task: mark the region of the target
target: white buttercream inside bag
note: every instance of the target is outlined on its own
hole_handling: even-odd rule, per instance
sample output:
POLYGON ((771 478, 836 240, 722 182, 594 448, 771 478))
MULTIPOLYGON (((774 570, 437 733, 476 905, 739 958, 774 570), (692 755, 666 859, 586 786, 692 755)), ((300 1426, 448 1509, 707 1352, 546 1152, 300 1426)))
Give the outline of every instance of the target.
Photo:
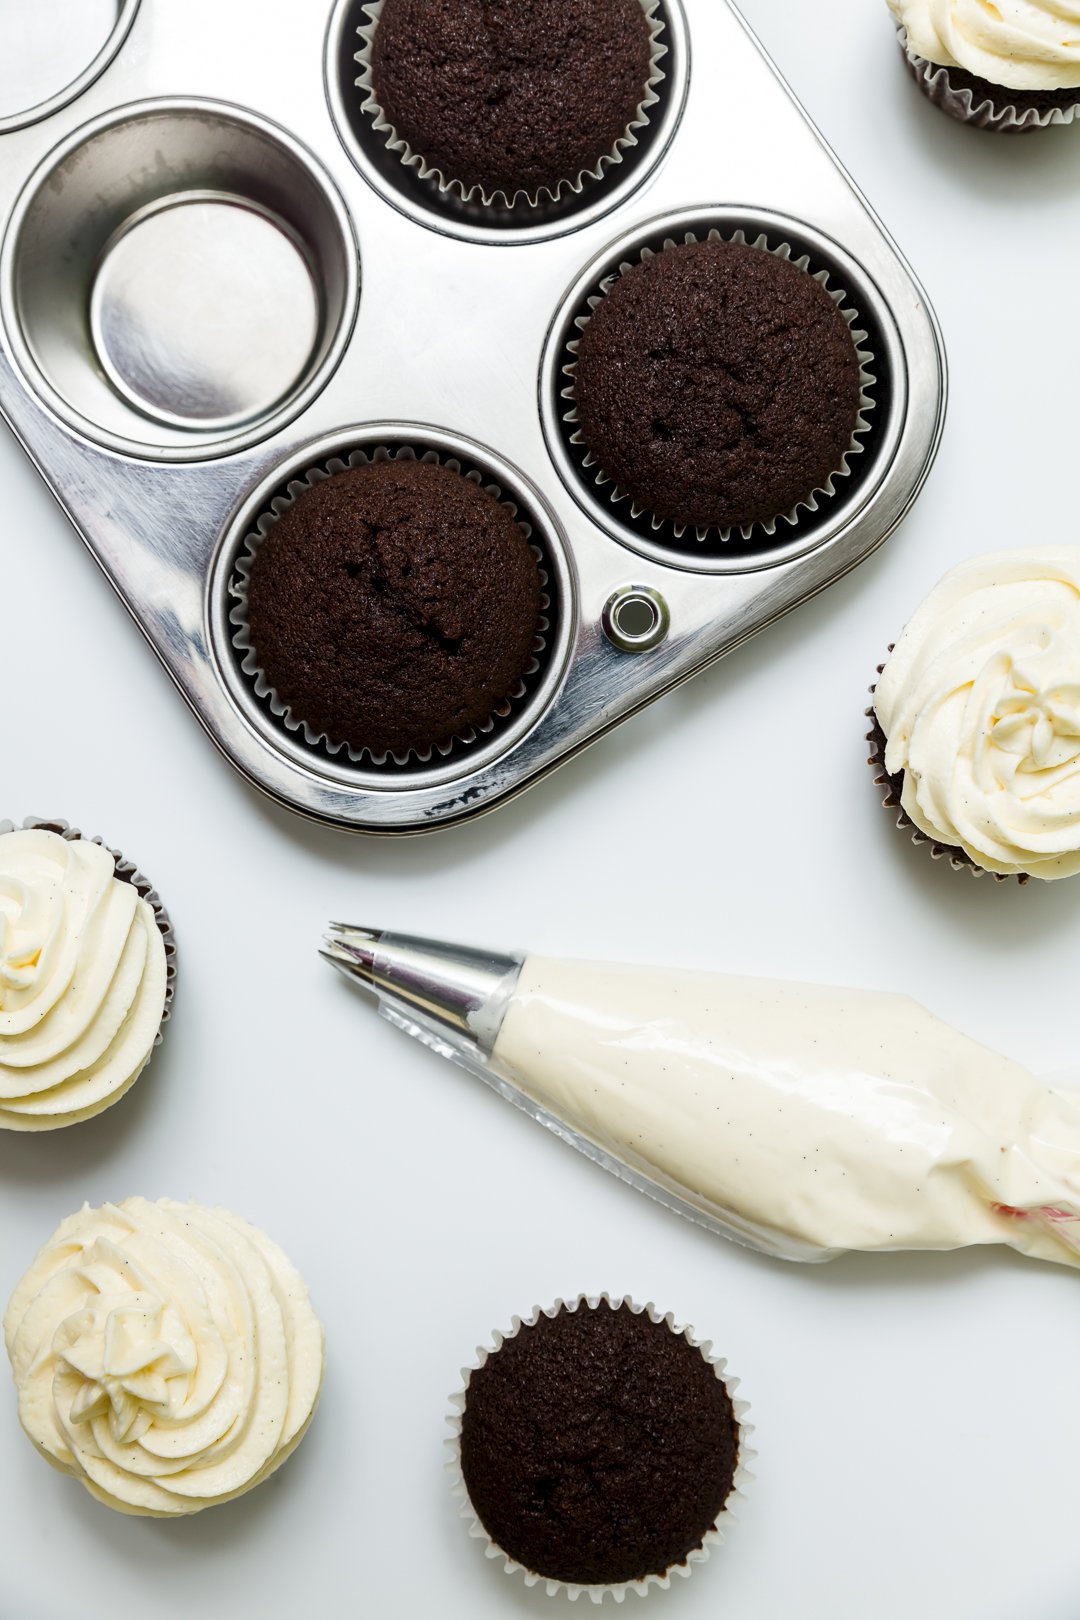
POLYGON ((1080 1095, 1052 1089, 1021 1066, 945 1024, 913 1000, 901 995, 702 973, 527 957, 493 1052, 492 1063, 535 1102, 631 1170, 683 1199, 692 1209, 753 1242, 753 1227, 773 1237, 772 1252, 923 1249, 932 1251, 999 1242, 1044 1259, 1080 1266, 1080 1095))

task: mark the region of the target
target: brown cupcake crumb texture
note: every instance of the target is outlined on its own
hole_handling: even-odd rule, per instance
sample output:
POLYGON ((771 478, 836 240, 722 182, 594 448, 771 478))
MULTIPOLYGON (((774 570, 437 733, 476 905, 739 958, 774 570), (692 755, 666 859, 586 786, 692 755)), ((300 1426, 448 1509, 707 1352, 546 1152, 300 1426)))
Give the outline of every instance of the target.
POLYGON ((532 659, 542 606, 538 566, 526 536, 508 508, 479 484, 444 466, 405 459, 393 459, 355 467, 315 484, 285 509, 255 550, 248 588, 248 629, 257 664, 293 716, 333 742, 380 757, 427 751, 488 722, 517 688, 532 659))
POLYGON ((386 0, 372 40, 372 74, 375 97, 398 134, 448 181, 513 197, 519 190, 532 194, 594 170, 626 132, 646 94, 651 68, 651 30, 639 0, 386 0))
POLYGON ((661 1321, 604 1302, 540 1318, 506 1341, 469 1380, 461 1436, 462 1473, 472 1506, 491 1539, 510 1557, 538 1575, 570 1584, 603 1585, 634 1581, 684 1563, 724 1511, 738 1464, 738 1426, 729 1392, 699 1350, 661 1321))
POLYGON ((607 476, 649 513, 678 525, 730 529, 771 521, 797 506, 841 469, 857 424, 861 396, 859 360, 847 322, 821 283, 794 263, 748 245, 712 240, 670 247, 624 273, 596 307, 580 339, 574 392, 582 438, 607 476))

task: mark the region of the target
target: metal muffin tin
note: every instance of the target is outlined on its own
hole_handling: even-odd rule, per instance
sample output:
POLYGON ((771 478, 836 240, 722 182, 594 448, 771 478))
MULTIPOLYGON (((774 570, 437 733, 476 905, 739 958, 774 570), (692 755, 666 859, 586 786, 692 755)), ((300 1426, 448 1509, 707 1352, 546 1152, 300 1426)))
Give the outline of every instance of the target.
POLYGON ((945 361, 936 319, 907 264, 726 0, 665 0, 668 80, 648 134, 596 187, 542 211, 491 213, 443 197, 379 147, 348 92, 360 0, 147 0, 119 7, 112 62, 94 61, 77 84, 22 120, 0 121, 0 209, 7 221, 0 258, 0 408, 212 739, 255 787, 314 819, 372 833, 414 833, 470 818, 517 794, 614 726, 854 567, 887 537, 918 494, 938 447, 945 406, 945 361), (236 562, 254 522, 290 480, 351 450, 380 444, 457 459, 522 507, 545 556, 553 607, 542 669, 505 726, 429 763, 352 764, 289 733, 244 673, 229 622, 236 562), (640 246, 711 227, 787 243, 845 292, 874 353, 873 426, 851 475, 826 499, 758 547, 656 543, 584 479, 562 422, 565 344, 590 287, 640 246), (197 266, 213 265, 212 298, 197 266))

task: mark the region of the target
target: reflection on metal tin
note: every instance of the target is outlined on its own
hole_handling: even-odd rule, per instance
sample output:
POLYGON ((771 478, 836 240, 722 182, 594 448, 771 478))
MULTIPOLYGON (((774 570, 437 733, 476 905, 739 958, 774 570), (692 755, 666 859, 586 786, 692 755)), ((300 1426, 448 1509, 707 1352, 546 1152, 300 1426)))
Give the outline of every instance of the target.
POLYGON ((123 42, 135 16, 140 0, 28 0, 8 0, 0 6, 0 133, 39 121, 80 95, 107 66, 123 42))
POLYGON ((98 357, 114 385, 138 409, 163 422, 207 430, 237 427, 272 410, 300 381, 314 351, 320 328, 320 298, 305 256, 293 234, 280 219, 236 196, 198 192, 168 196, 129 218, 106 246, 91 294, 91 329, 98 357))
POLYGON ((359 294, 358 256, 350 216, 329 177, 289 133, 240 107, 194 99, 166 99, 123 106, 77 129, 41 162, 17 198, 0 257, 0 301, 7 345, 33 391, 78 433, 113 450, 157 460, 196 461, 237 450, 279 429, 317 395, 346 350, 359 294))

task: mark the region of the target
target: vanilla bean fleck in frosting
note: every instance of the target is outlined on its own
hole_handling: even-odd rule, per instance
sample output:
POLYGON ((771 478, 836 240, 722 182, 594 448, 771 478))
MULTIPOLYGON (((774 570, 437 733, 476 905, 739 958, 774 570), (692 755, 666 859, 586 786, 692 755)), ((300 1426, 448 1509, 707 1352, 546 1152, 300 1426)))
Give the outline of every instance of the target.
POLYGON ((906 29, 909 49, 916 55, 948 67, 959 67, 992 83, 1015 90, 1032 92, 1080 87, 1080 0, 887 0, 897 22, 906 29))
POLYGON ((880 678, 874 706, 887 740, 885 767, 890 776, 903 775, 902 807, 921 832, 942 844, 962 848, 977 865, 991 872, 1057 879, 1080 872, 1080 546, 982 555, 948 573, 908 623, 880 678))
POLYGON ((151 906, 130 883, 119 879, 110 851, 86 839, 65 839, 52 831, 34 828, 0 835, 0 1129, 47 1130, 86 1120, 116 1102, 136 1080, 149 1059, 161 1025, 168 988, 165 943, 151 906))
POLYGON ((77 1477, 100 1502, 125 1513, 158 1517, 184 1516, 240 1495, 267 1478, 300 1442, 318 1402, 324 1366, 323 1332, 301 1278, 282 1251, 262 1232, 227 1211, 171 1201, 134 1198, 93 1210, 89 1206, 65 1220, 16 1288, 4 1319, 5 1338, 18 1392, 20 1422, 35 1445, 56 1467, 77 1477))

